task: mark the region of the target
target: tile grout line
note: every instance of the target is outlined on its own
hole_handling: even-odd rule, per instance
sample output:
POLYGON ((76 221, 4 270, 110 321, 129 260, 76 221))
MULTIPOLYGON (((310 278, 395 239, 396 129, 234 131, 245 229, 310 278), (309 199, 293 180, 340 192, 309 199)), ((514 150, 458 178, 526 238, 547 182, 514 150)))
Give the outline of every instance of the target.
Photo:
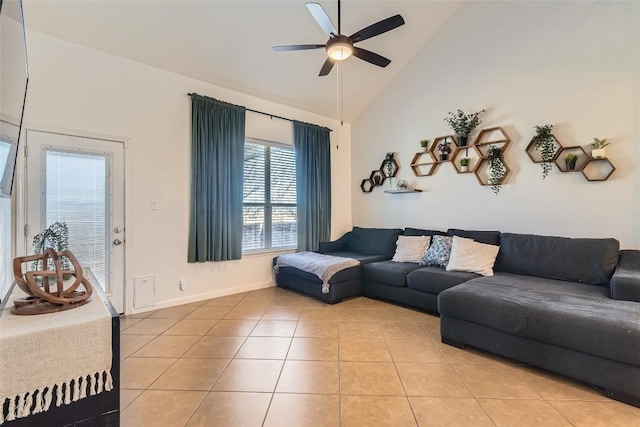
POLYGON ((383 329, 383 338, 388 352, 391 358, 395 371, 404 393, 404 396, 411 411, 416 427, 420 425, 410 400, 404 383, 398 369, 397 364, 392 354, 388 344, 388 339, 383 329))
MULTIPOLYGON (((282 375, 287 358, 289 352, 292 344, 293 338, 291 338, 286 354, 279 372, 278 377, 273 387, 273 391, 265 412, 261 426, 262 426, 266 423, 267 417, 277 389, 278 384, 282 375)), ((297 329, 299 320, 296 323, 296 327, 294 330, 293 335, 295 335, 295 330, 297 329)), ((265 314, 271 306, 271 303, 265 311, 265 314)), ((260 321, 263 319, 261 318, 256 325, 256 328, 260 321)), ((262 317, 264 317, 264 313, 263 313, 262 317)))

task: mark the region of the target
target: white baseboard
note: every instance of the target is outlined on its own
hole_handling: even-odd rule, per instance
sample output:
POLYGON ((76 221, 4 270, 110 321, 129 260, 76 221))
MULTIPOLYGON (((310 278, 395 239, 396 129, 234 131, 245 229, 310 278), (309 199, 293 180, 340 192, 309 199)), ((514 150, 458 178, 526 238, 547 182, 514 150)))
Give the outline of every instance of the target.
POLYGON ((260 283, 252 284, 230 289, 225 289, 204 293, 197 294, 158 302, 151 306, 137 309, 133 308, 126 314, 137 314, 175 306, 199 301, 241 293, 275 286, 275 282, 266 282, 260 283))

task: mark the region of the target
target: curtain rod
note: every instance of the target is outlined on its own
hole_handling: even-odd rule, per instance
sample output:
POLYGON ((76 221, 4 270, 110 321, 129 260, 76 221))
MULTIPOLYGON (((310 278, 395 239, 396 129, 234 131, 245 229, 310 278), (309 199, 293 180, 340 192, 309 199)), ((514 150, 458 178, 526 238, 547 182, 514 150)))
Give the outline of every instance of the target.
MULTIPOLYGON (((252 109, 245 107, 246 111, 248 111, 268 116, 272 119, 275 118, 287 121, 294 122, 295 120, 285 117, 268 113, 261 111, 252 109)), ((188 93, 188 96, 203 96, 196 93, 188 93)), ((329 128, 327 128, 330 132, 333 132, 333 130, 329 128)), ((318 126, 320 127, 324 127, 326 128, 325 126, 318 126)))

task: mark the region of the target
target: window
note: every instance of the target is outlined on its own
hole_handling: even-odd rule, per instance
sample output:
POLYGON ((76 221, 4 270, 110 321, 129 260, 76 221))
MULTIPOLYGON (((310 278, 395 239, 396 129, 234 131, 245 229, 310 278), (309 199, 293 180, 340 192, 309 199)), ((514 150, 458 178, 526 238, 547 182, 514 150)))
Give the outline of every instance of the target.
POLYGON ((296 247, 297 243, 297 221, 295 155, 293 147, 274 143, 254 140, 246 140, 245 146, 243 197, 243 252, 296 247))

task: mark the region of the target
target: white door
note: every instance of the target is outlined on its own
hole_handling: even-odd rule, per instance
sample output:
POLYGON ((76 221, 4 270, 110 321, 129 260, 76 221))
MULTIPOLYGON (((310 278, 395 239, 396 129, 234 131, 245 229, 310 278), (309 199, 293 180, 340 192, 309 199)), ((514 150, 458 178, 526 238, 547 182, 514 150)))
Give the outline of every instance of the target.
POLYGON ((26 136, 27 153, 26 166, 26 247, 30 249, 33 237, 56 221, 66 222, 69 230, 69 247, 83 267, 91 269, 99 283, 93 285, 102 287, 119 313, 124 312, 124 245, 125 241, 124 218, 124 144, 120 142, 28 130, 26 136))

